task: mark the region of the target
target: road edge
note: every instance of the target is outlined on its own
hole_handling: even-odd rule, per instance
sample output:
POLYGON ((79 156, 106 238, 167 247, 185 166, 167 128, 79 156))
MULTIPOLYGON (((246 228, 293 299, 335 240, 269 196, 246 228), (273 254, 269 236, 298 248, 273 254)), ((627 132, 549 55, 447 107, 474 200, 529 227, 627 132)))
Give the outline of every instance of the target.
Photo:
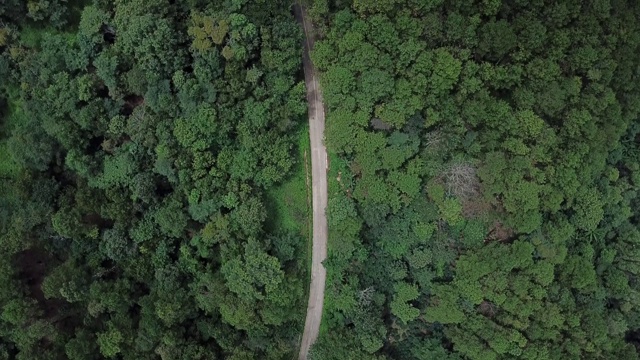
POLYGON ((302 27, 304 32, 303 57, 303 65, 307 97, 309 117, 309 133, 311 145, 312 189, 312 200, 313 222, 311 279, 309 287, 309 296, 305 324, 299 351, 299 360, 307 360, 309 350, 318 337, 323 310, 326 270, 322 264, 327 255, 327 247, 328 227, 325 213, 328 199, 327 182, 327 153, 323 142, 325 118, 324 113, 324 105, 317 77, 310 56, 314 43, 311 24, 307 21, 305 9, 299 4, 294 4, 294 10, 295 18, 302 27))

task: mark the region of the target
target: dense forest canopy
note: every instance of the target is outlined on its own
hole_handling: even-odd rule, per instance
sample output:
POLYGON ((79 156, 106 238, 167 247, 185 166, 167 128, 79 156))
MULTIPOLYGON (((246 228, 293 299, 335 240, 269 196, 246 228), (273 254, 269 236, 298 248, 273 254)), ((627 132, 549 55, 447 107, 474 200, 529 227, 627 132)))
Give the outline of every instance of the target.
POLYGON ((316 0, 310 10, 323 38, 316 46, 312 57, 320 72, 327 111, 326 143, 333 156, 328 214, 330 231, 325 320, 326 331, 314 349, 313 359, 636 359, 640 337, 638 244, 639 131, 640 7, 636 1, 612 0, 526 1, 316 0))
POLYGON ((306 233, 280 227, 267 210, 268 191, 287 180, 297 164, 297 133, 307 121, 301 70, 301 31, 292 16, 289 1, 95 1, 10 1, 1 3, 0 64, 3 81, 2 197, 0 252, 4 260, 0 266, 0 359, 290 359, 296 352, 304 316, 306 277, 306 233))
MULTIPOLYGON (((639 359, 640 344, 640 112, 640 3, 633 0, 305 0, 318 37, 311 58, 320 75, 327 114, 325 140, 329 153, 329 251, 322 330, 309 357, 314 360, 364 360, 639 359)), ((303 32, 293 18, 290 0, 7 0, 0 3, 0 267, 0 359, 284 359, 297 357, 308 288, 309 226, 306 163, 307 119, 302 63, 303 32)))

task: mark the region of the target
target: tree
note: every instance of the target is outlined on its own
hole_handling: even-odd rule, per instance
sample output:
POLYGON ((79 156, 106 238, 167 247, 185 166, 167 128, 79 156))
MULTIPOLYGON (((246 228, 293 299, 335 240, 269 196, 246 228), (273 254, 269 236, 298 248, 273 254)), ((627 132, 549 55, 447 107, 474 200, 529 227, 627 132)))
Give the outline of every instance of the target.
POLYGON ((419 310, 407 303, 417 299, 419 293, 417 287, 403 282, 395 284, 395 291, 394 300, 390 303, 392 313, 399 318, 402 322, 406 324, 416 319, 419 315, 419 310))
POLYGON ((121 352, 120 346, 123 340, 122 334, 115 328, 111 325, 107 331, 103 332, 97 334, 97 342, 100 348, 101 354, 108 358, 114 357, 121 352))

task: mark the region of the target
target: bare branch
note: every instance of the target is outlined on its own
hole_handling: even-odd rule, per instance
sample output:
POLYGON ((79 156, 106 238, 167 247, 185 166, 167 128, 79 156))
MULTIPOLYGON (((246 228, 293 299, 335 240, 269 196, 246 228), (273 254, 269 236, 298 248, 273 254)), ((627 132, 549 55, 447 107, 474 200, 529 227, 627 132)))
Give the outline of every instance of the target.
POLYGON ((479 192, 479 180, 478 180, 475 167, 469 163, 465 162, 458 162, 450 165, 443 174, 443 181, 448 192, 453 195, 462 200, 477 196, 479 192))
POLYGON ((428 133, 425 136, 425 143, 426 147, 436 147, 442 142, 443 138, 442 134, 440 131, 436 130, 428 133))

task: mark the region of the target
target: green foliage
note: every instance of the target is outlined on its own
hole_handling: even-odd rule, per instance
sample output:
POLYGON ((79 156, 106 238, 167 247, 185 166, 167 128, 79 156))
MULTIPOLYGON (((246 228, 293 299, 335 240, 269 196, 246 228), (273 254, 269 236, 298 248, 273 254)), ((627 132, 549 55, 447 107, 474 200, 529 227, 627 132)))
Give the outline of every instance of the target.
POLYGON ((441 215, 443 220, 449 224, 454 225, 458 224, 462 220, 461 215, 462 207, 460 203, 457 199, 453 198, 446 198, 440 207, 441 215))
POLYGON ((0 353, 16 359, 162 358, 167 359, 259 358, 284 359, 297 352, 296 343, 303 318, 306 263, 302 236, 307 237, 307 194, 303 157, 307 144, 308 132, 297 123, 306 121, 305 91, 301 76, 301 31, 284 3, 234 1, 225 3, 138 1, 94 1, 9 3, 0 5, 0 73, 4 77, 0 116, 0 175, 2 179, 0 222, 0 252, 8 259, 0 270, 0 353), (277 197, 281 213, 267 221, 270 197, 277 197))
MULTIPOLYGON (((639 114, 638 64, 640 7, 634 1, 528 1, 318 0, 309 5, 320 38, 312 51, 326 103, 326 143, 330 151, 328 219, 330 240, 323 331, 309 357, 318 359, 638 359, 638 253, 639 114)), ((74 1, 9 1, 0 3, 0 73, 3 77, 0 118, 0 255, 0 357, 22 359, 154 358, 171 359, 288 359, 295 356, 303 323, 309 206, 306 167, 307 131, 301 65, 302 31, 290 16, 290 3, 279 1, 74 1)))
POLYGON ((303 127, 299 131, 297 138, 297 147, 298 151, 295 157, 295 164, 292 170, 292 176, 284 181, 283 183, 273 187, 266 193, 265 205, 267 210, 267 225, 274 231, 283 230, 290 231, 302 235, 304 239, 308 239, 310 235, 310 223, 311 211, 309 202, 310 190, 310 163, 309 136, 307 127, 303 127))
POLYGON ((97 334, 97 342, 99 346, 101 354, 108 358, 114 357, 121 352, 120 344, 123 342, 123 336, 116 328, 112 328, 107 331, 97 334))
POLYGON ((210 49, 214 43, 216 45, 221 45, 229 30, 229 23, 225 20, 217 20, 216 22, 212 16, 206 16, 199 14, 192 14, 192 20, 193 24, 189 29, 189 35, 193 36, 194 40, 192 46, 199 51, 204 51, 210 49))
POLYGON ((419 310, 407 303, 410 301, 416 300, 419 294, 417 286, 408 284, 403 282, 396 284, 395 289, 396 292, 393 300, 390 305, 392 314, 398 317, 402 322, 406 324, 416 319, 419 315, 419 310))
POLYGON ((204 150, 211 146, 214 139, 216 118, 215 110, 202 106, 194 116, 187 119, 183 118, 179 118, 174 124, 174 133, 180 145, 189 148, 194 152, 204 150))
POLYGON ((394 359, 486 359, 639 358, 634 347, 638 328, 635 275, 636 217, 638 152, 633 150, 639 133, 636 77, 640 37, 620 34, 617 23, 634 33, 639 29, 637 4, 631 1, 582 3, 578 1, 549 4, 544 2, 392 1, 359 0, 348 3, 318 1, 311 9, 322 35, 311 56, 319 71, 327 109, 326 144, 338 158, 330 163, 346 164, 338 177, 346 183, 329 194, 330 247, 327 265, 329 298, 323 320, 329 326, 318 342, 316 357, 331 359, 330 345, 344 358, 365 358, 356 351, 372 350, 368 342, 353 342, 370 334, 358 328, 354 308, 366 309, 367 316, 384 322, 388 334, 383 347, 372 354, 394 359), (330 333, 348 333, 351 352, 345 352, 330 333), (354 297, 374 288, 380 298, 354 297))

